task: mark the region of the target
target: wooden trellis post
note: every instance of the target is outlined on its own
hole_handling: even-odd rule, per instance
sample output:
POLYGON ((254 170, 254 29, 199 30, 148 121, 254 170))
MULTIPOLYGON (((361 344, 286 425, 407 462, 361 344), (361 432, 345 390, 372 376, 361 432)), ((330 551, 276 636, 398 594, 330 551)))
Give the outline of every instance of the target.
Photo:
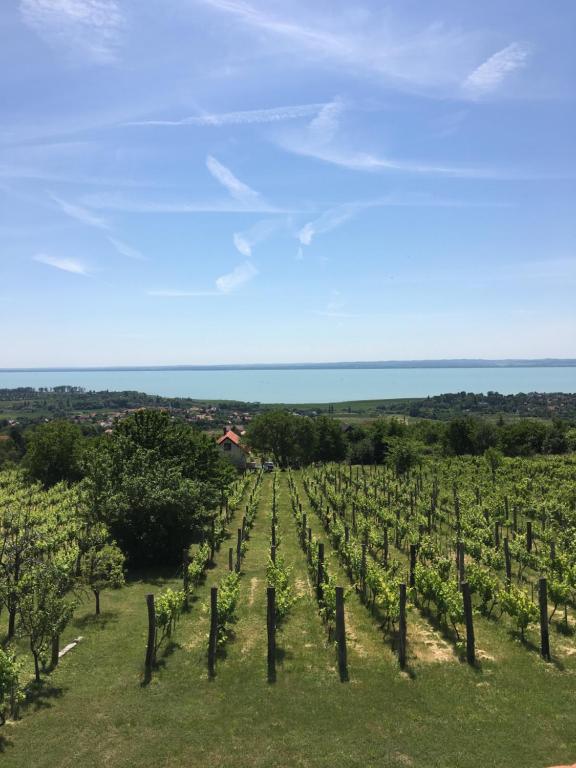
POLYGON ((188 610, 189 606, 189 562, 190 564, 189 549, 184 547, 182 559, 183 577, 184 605, 185 610, 188 610))
POLYGON ((343 587, 335 587, 336 607, 336 614, 335 618, 336 626, 336 635, 339 673, 341 681, 348 681, 346 637, 345 626, 344 595, 344 591, 343 587))
POLYGON ((509 540, 507 536, 504 540, 505 569, 506 575, 506 588, 509 589, 511 584, 512 578, 511 559, 509 545, 509 540))
POLYGON ((323 599, 324 565, 324 544, 320 542, 318 544, 318 555, 317 578, 317 599, 319 603, 322 603, 323 599))
POLYGON ((414 588, 415 584, 415 575, 416 559, 417 549, 415 544, 410 544, 410 559, 409 580, 409 584, 410 588, 414 588))
POLYGON ((273 682, 276 678, 276 619, 275 596, 275 587, 267 587, 267 663, 268 681, 273 682))
POLYGON ((549 629, 547 607, 547 581, 545 577, 539 578, 539 597, 540 619, 541 651, 541 655, 545 660, 549 661, 551 657, 550 652, 549 633, 549 629))
POLYGON ((241 552, 242 548, 243 532, 242 527, 237 530, 237 536, 236 559, 236 572, 240 574, 241 564, 241 552))
POLYGON ((461 586, 465 619, 466 633, 466 648, 467 662, 471 665, 475 665, 475 642, 473 622, 472 603, 469 585, 465 580, 461 585, 461 586))
POLYGON ((403 669, 406 663, 406 594, 406 584, 402 582, 399 586, 399 621, 398 644, 398 654, 400 667, 403 669))
POLYGON ((148 637, 145 664, 147 671, 151 671, 151 670, 155 663, 156 622, 155 609, 154 594, 146 594, 146 600, 148 612, 148 637))
POLYGON ((218 622, 218 605, 217 603, 218 587, 211 587, 210 599, 210 626, 208 650, 208 668, 209 676, 213 677, 215 674, 216 656, 217 644, 218 622))

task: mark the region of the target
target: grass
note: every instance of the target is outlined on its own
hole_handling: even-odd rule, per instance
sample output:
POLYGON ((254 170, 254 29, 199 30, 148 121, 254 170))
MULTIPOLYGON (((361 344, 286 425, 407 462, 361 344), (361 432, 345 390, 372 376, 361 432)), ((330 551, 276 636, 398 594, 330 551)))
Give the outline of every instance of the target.
MULTIPOLYGON (((216 679, 208 680, 206 661, 208 618, 204 608, 210 588, 226 572, 228 541, 223 544, 217 563, 178 626, 171 646, 159 654, 159 666, 148 685, 142 684, 146 634, 145 594, 179 583, 172 573, 134 574, 124 589, 103 595, 101 618, 94 617, 91 601, 82 606, 63 641, 81 634, 85 638, 31 694, 20 721, 0 728, 0 762, 8 768, 52 768, 113 766, 119 768, 217 767, 328 766, 415 766, 419 768, 533 768, 576 760, 576 701, 574 639, 550 634, 559 664, 544 664, 533 649, 512 638, 503 623, 486 621, 477 622, 478 645, 495 659, 483 661, 477 671, 458 661, 455 653, 438 662, 426 642, 445 642, 418 612, 411 610, 408 630, 411 643, 410 674, 400 672, 389 641, 353 592, 346 600, 350 682, 339 682, 334 648, 327 644, 290 508, 286 477, 280 476, 279 519, 280 551, 291 566, 299 598, 278 637, 277 683, 266 681, 265 573, 270 533, 271 476, 267 476, 243 567, 239 613, 235 636, 218 662, 216 679)), ((307 510, 314 534, 321 537, 320 522, 307 510)), ((346 582, 334 556, 327 563, 346 582)))

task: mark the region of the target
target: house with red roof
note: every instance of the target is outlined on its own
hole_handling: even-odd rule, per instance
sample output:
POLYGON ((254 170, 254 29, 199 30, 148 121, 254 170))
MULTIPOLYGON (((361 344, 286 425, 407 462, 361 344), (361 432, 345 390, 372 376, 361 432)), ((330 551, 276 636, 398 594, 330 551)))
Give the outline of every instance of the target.
POLYGON ((219 448, 230 461, 239 469, 244 470, 246 467, 248 459, 248 451, 241 443, 239 435, 232 430, 225 430, 223 435, 217 441, 219 448))

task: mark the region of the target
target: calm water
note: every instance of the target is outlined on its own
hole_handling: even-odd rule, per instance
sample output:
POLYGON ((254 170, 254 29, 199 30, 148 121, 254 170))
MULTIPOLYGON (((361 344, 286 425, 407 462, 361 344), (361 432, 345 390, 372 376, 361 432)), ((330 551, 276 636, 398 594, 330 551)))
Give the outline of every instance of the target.
POLYGON ((576 392, 576 367, 521 368, 361 369, 282 370, 118 371, 31 372, 0 372, 0 388, 11 388, 20 386, 51 387, 59 385, 81 386, 89 390, 132 390, 171 397, 182 396, 203 399, 233 399, 266 403, 314 403, 406 397, 420 397, 450 392, 465 391, 479 393, 491 390, 506 394, 522 392, 576 392))

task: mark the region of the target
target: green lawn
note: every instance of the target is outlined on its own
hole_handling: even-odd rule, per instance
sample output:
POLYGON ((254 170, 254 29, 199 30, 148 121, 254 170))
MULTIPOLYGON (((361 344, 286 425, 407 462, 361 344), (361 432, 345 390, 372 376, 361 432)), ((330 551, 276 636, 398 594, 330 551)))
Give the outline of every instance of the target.
MULTIPOLYGON (((435 631, 415 609, 410 610, 408 630, 410 653, 408 672, 400 672, 389 641, 353 593, 347 599, 349 683, 339 682, 334 648, 327 645, 291 512, 286 477, 280 476, 279 550, 291 565, 300 598, 278 638, 278 671, 275 685, 266 682, 265 574, 270 530, 271 477, 264 478, 262 498, 244 562, 239 617, 235 637, 219 661, 215 680, 208 680, 206 662, 208 618, 203 608, 210 588, 227 569, 227 542, 192 606, 178 626, 172 647, 159 656, 159 668, 148 685, 142 684, 146 629, 145 594, 179 582, 166 573, 132 578, 126 588, 102 595, 102 617, 95 619, 90 601, 79 612, 65 639, 82 634, 85 639, 65 657, 24 709, 21 721, 0 728, 0 763, 8 768, 65 767, 163 768, 170 766, 233 766, 237 768, 283 766, 415 766, 419 768, 535 768, 576 761, 576 641, 553 633, 551 640, 557 663, 545 664, 534 650, 511 638, 502 623, 477 620, 477 643, 484 657, 477 671, 460 662, 450 642, 435 631)), ((315 535, 321 536, 319 520, 307 512, 315 535)), ((334 557, 327 564, 346 583, 334 557)))

